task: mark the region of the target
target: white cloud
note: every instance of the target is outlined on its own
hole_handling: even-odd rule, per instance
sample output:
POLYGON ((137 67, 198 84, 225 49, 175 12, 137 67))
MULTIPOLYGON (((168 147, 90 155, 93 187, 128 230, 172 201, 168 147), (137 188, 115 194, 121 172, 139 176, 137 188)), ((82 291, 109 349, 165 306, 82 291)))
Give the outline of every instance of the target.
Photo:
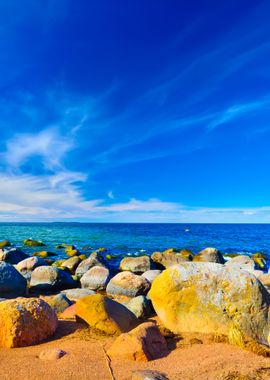
POLYGON ((108 194, 108 196, 110 199, 114 199, 114 196, 113 191, 109 191, 108 194))

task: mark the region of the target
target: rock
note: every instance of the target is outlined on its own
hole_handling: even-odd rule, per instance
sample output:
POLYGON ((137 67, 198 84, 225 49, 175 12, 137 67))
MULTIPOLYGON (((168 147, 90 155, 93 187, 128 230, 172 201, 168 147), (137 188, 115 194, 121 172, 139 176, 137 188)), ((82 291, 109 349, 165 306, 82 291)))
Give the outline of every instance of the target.
POLYGON ((151 285, 146 279, 141 276, 137 275, 127 271, 118 273, 118 274, 111 279, 107 286, 106 290, 107 294, 112 295, 121 295, 131 297, 135 297, 139 295, 145 295, 150 290, 151 285))
POLYGON ((25 259, 29 257, 29 256, 19 249, 17 248, 13 248, 9 249, 5 248, 6 249, 0 249, 0 261, 3 261, 10 264, 16 264, 25 259))
POLYGON ((205 248, 205 249, 201 251, 195 256, 194 257, 193 261, 200 262, 210 262, 224 264, 225 262, 225 261, 220 251, 215 248, 205 248))
POLYGON ((49 296, 41 296, 40 298, 42 299, 51 306, 51 308, 56 312, 54 313, 59 314, 61 313, 66 309, 73 304, 73 302, 67 298, 67 296, 61 293, 60 294, 49 296))
POLYGON ((103 266, 101 262, 98 257, 98 254, 95 252, 93 252, 89 257, 81 262, 77 268, 75 273, 78 277, 82 277, 84 273, 85 273, 90 269, 95 266, 103 266))
POLYGON ((68 260, 64 259, 61 259, 59 260, 58 260, 52 263, 51 265, 56 267, 61 268, 63 263, 68 260))
POLYGON ((82 288, 93 290, 101 290, 105 289, 107 284, 109 281, 110 277, 110 273, 108 269, 104 267, 99 266, 95 266, 90 269, 82 276, 80 281, 81 281, 82 288))
POLYGON ((262 274, 262 275, 258 277, 259 281, 268 289, 270 288, 270 273, 266 273, 268 274, 262 274))
POLYGON ((63 270, 56 267, 48 266, 40 266, 35 269, 32 273, 30 282, 30 286, 31 290, 45 292, 65 289, 75 287, 77 286, 77 281, 74 280, 71 275, 63 270))
POLYGON ((253 260, 258 268, 261 269, 265 269, 267 267, 266 258, 262 253, 258 252, 252 255, 253 260))
POLYGON ((76 249, 72 250, 70 250, 66 251, 66 255, 69 257, 79 256, 80 254, 80 252, 76 249))
POLYGON ((248 256, 244 255, 239 255, 227 261, 225 265, 229 266, 233 265, 237 265, 240 267, 245 266, 243 267, 248 266, 252 271, 255 267, 255 264, 253 260, 248 256))
POLYGON ((34 269, 40 266, 46 266, 47 264, 45 260, 41 258, 37 257, 29 257, 19 262, 15 267, 26 279, 30 279, 32 272, 34 269))
POLYGON ((270 296, 260 282, 248 272, 214 263, 181 263, 183 264, 169 268, 154 280, 150 293, 153 306, 164 326, 176 334, 183 332, 196 332, 222 334, 231 336, 241 334, 263 343, 267 343, 269 331, 268 322, 268 310, 270 303, 270 296))
POLYGON ((0 262, 0 293, 1 297, 9 297, 25 295, 26 291, 26 287, 27 283, 25 278, 11 265, 4 262, 0 262))
POLYGON ((32 256, 43 258, 46 259, 44 258, 56 256, 56 254, 52 252, 46 251, 37 251, 39 252, 34 252, 32 256))
POLYGON ((133 371, 131 376, 131 380, 169 380, 166 374, 158 371, 152 370, 137 370, 133 371))
POLYGON ((118 337, 107 352, 107 353, 110 358, 114 358, 114 357, 138 361, 147 361, 157 359, 167 355, 168 354, 168 350, 165 338, 163 336, 160 332, 158 328, 153 322, 147 322, 140 325, 128 333, 122 334, 118 337))
POLYGON ((29 246, 45 246, 45 244, 40 241, 35 240, 31 239, 27 239, 23 241, 23 244, 29 246))
POLYGON ((160 274, 161 274, 162 271, 160 270, 149 270, 145 272, 142 275, 142 277, 149 281, 152 284, 155 278, 160 274))
POLYGON ((66 352, 60 349, 55 348, 51 348, 42 351, 39 356, 39 359, 44 360, 56 360, 62 358, 65 354, 66 356, 66 352))
POLYGON ((145 318, 149 316, 150 316, 151 312, 152 312, 151 303, 146 297, 141 295, 133 298, 129 301, 123 304, 139 319, 145 318))
POLYGON ((54 312, 48 304, 41 299, 33 298, 17 298, 13 300, 8 300, 0 303, 0 323, 1 327, 0 332, 0 347, 10 348, 27 346, 36 344, 50 337, 55 333, 58 321, 54 312))
POLYGON ((142 256, 138 257, 126 257, 121 260, 120 265, 120 270, 125 271, 130 271, 134 273, 142 273, 148 270, 150 270, 151 265, 150 258, 147 256, 142 256))
POLYGON ((155 252, 151 255, 151 259, 156 263, 160 265, 164 268, 167 268, 173 265, 184 262, 192 260, 192 256, 186 255, 186 253, 182 254, 181 251, 180 251, 173 249, 169 249, 163 252, 155 252))
POLYGON ((130 312, 126 307, 121 304, 99 294, 88 296, 77 301, 75 306, 76 314, 78 317, 86 322, 92 327, 97 329, 109 335, 118 335, 123 332, 126 332, 132 329, 137 324, 137 320, 133 313, 130 312))
POLYGON ((73 256, 75 257, 70 257, 70 258, 62 262, 61 267, 67 269, 72 272, 75 272, 76 268, 77 268, 81 261, 79 257, 77 256, 73 256))
POLYGON ((75 302, 80 299, 90 295, 96 294, 93 290, 78 288, 73 288, 75 289, 71 289, 63 290, 62 293, 66 295, 68 299, 75 302))
POLYGON ((76 320, 76 316, 75 303, 72 304, 72 305, 65 309, 62 313, 58 314, 58 319, 69 320, 76 320))
POLYGON ((3 240, 5 241, 0 241, 0 248, 8 247, 12 245, 11 244, 8 240, 3 240))

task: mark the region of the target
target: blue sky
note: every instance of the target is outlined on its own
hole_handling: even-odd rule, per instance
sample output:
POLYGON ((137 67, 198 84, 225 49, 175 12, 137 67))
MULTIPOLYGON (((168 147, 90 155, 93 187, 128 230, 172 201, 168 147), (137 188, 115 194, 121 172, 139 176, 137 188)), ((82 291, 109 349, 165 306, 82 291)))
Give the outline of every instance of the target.
POLYGON ((0 221, 55 221, 172 222, 270 222, 270 61, 270 5, 268 1, 173 1, 149 0, 145 1, 29 0, 3 0, 0 4, 0 180, 0 221))

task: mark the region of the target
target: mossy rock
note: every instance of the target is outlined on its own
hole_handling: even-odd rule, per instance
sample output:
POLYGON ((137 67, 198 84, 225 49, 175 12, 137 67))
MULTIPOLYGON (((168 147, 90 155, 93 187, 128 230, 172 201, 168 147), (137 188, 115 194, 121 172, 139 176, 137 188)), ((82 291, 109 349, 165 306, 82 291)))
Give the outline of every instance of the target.
POLYGON ((236 253, 227 253, 223 255, 225 256, 223 257, 234 258, 240 256, 240 254, 236 253))
POLYGON ((31 255, 34 256, 35 256, 43 258, 51 257, 56 256, 56 254, 52 252, 46 251, 38 251, 36 252, 35 252, 31 255))
POLYGON ((45 244, 40 241, 35 240, 31 239, 27 239, 23 241, 23 244, 27 246, 45 246, 45 244))
POLYGON ((70 250, 66 251, 66 255, 69 257, 80 256, 80 252, 76 249, 72 249, 74 250, 70 250))
POLYGON ((267 265, 266 263, 266 259, 265 255, 264 255, 260 252, 258 252, 252 255, 253 262, 254 261, 258 268, 263 269, 265 269, 267 265))
POLYGON ((3 240, 5 241, 0 241, 0 248, 8 247, 12 245, 11 244, 8 240, 3 240))
POLYGON ((55 249, 64 249, 67 247, 65 245, 61 244, 57 245, 56 244, 55 249))
POLYGON ((83 254, 82 254, 78 256, 80 259, 82 261, 86 259, 87 259, 87 255, 83 254))
POLYGON ((62 260, 58 260, 54 262, 53 262, 52 266, 59 267, 59 269, 66 260, 64 259, 60 259, 62 260))

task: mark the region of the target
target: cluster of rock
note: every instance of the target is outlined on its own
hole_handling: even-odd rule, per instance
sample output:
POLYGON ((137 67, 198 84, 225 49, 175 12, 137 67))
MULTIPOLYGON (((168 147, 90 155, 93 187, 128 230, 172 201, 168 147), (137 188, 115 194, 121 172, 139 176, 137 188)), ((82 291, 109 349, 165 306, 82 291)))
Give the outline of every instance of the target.
MULTIPOLYGON (((122 356, 129 359, 148 361, 168 354, 168 349, 165 338, 155 324, 146 320, 156 313, 164 326, 175 334, 189 331, 207 333, 226 334, 233 343, 234 336, 247 337, 269 346, 269 316, 270 296, 267 290, 270 286, 270 275, 264 272, 266 265, 265 258, 259 253, 253 257, 234 255, 225 258, 217 249, 207 248, 195 255, 188 250, 169 249, 163 252, 154 252, 152 256, 126 257, 120 262, 118 274, 111 272, 97 252, 93 252, 87 257, 83 255, 73 246, 60 245, 68 255, 66 259, 54 261, 52 252, 41 251, 29 256, 17 248, 10 248, 9 242, 0 242, 0 297, 4 299, 0 303, 0 347, 20 347, 37 343, 52 336, 56 331, 58 318, 74 318, 105 334, 118 336, 108 352, 109 357, 122 356)), ((42 242, 28 240, 23 243, 32 246, 43 246, 42 242)), ((45 356, 62 356, 59 352, 44 353, 45 356)))

